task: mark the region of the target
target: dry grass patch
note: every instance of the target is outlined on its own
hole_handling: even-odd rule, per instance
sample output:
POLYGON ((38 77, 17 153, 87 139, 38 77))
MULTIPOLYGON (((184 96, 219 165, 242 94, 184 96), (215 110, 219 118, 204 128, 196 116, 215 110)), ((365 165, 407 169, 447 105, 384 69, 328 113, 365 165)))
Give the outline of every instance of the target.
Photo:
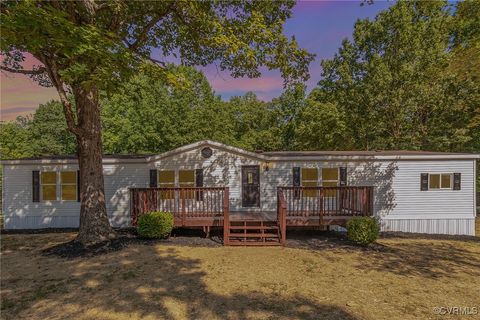
POLYGON ((437 306, 478 306, 480 291, 477 280, 480 275, 480 241, 401 239, 383 239, 378 242, 388 249, 380 252, 359 250, 341 246, 321 249, 273 248, 194 247, 161 243, 133 244, 119 251, 91 257, 68 259, 41 254, 43 249, 73 239, 74 233, 3 236, 1 264, 2 318, 9 319, 176 319, 407 319, 436 319, 433 308, 437 306))

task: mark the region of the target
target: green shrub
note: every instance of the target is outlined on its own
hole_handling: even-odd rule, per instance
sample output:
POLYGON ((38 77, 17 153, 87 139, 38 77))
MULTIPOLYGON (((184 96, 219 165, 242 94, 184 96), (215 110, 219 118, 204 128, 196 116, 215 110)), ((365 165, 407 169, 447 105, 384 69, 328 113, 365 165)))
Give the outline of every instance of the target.
POLYGON ((347 222, 347 236, 349 240, 359 245, 365 246, 375 241, 379 237, 380 227, 378 221, 372 217, 355 217, 347 222))
POLYGON ((170 234, 173 228, 174 224, 174 218, 172 214, 168 212, 150 212, 141 215, 138 219, 137 227, 137 231, 140 236, 148 238, 167 238, 170 234))

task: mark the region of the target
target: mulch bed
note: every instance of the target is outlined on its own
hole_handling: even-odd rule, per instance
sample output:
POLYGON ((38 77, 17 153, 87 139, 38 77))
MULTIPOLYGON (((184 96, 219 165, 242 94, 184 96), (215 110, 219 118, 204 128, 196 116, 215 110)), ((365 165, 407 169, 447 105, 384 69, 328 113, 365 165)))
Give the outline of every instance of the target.
POLYGON ((87 247, 75 241, 66 242, 43 250, 43 254, 58 256, 64 258, 89 257, 104 254, 121 250, 127 246, 136 244, 147 245, 154 245, 158 244, 171 245, 202 247, 215 247, 222 246, 223 240, 218 232, 212 232, 210 238, 206 238, 204 234, 201 230, 175 229, 170 237, 166 239, 150 239, 139 237, 133 228, 127 229, 117 229, 117 238, 87 247))

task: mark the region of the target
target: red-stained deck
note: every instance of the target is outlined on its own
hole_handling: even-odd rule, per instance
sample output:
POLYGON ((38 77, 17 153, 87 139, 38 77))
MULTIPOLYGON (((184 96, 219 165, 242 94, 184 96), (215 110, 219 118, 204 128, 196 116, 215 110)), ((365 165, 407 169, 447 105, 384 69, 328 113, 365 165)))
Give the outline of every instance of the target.
POLYGON ((211 227, 223 227, 225 245, 280 245, 285 243, 287 227, 308 227, 332 225, 345 225, 348 219, 358 216, 371 216, 373 211, 373 187, 361 186, 343 186, 339 187, 277 187, 277 210, 268 212, 250 211, 229 211, 229 189, 225 187, 167 188, 131 188, 131 223, 135 227, 139 215, 151 211, 170 211, 174 216, 175 227, 203 227, 207 234, 211 227))

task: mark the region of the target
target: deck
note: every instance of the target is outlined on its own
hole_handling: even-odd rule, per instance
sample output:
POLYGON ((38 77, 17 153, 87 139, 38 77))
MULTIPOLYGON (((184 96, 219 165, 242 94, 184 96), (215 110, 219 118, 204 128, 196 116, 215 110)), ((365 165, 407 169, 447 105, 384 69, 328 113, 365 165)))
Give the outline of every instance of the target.
POLYGON ((346 222, 353 217, 360 216, 370 216, 373 212, 373 187, 367 186, 344 186, 340 187, 277 187, 277 206, 276 211, 230 211, 229 204, 229 187, 166 188, 131 188, 131 224, 135 226, 139 215, 151 211, 165 211, 173 213, 175 227, 202 227, 208 235, 211 227, 223 228, 225 245, 283 245, 286 239, 287 227, 313 227, 333 225, 345 226, 346 222))

